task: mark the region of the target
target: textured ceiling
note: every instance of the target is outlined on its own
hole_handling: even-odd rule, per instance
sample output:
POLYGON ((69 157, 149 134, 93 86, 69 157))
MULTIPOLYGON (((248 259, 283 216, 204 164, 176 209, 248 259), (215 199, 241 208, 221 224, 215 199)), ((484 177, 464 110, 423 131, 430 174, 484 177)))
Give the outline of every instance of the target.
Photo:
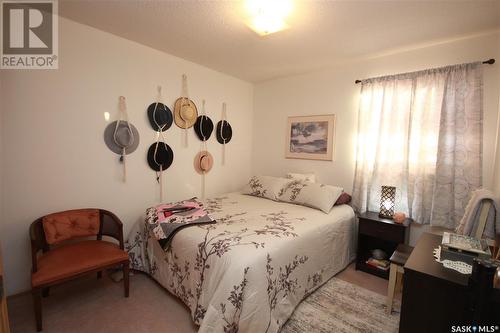
POLYGON ((401 0, 397 1, 295 1, 295 10, 288 21, 291 29, 263 37, 258 36, 245 25, 241 17, 242 1, 108 1, 59 0, 60 15, 71 19, 217 70, 251 82, 256 82, 317 69, 333 63, 395 49, 409 47, 423 43, 466 35, 500 28, 500 0, 484 1, 480 0, 420 1, 401 0))

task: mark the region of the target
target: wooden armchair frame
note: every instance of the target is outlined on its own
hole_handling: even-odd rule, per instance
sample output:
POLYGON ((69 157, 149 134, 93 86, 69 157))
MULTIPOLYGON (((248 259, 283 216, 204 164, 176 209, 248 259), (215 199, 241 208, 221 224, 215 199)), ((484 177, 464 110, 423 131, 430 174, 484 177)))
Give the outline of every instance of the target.
MULTIPOLYGON (((32 287, 32 291, 37 328, 37 332, 42 330, 42 321, 41 296, 48 297, 50 287, 79 277, 85 275, 93 273, 97 273, 97 279, 101 278, 103 270, 119 266, 122 266, 124 285, 124 291, 125 297, 129 297, 129 259, 120 262, 102 266, 91 270, 76 274, 66 278, 60 279, 56 281, 32 287)), ((101 209, 91 209, 99 211, 99 230, 95 240, 101 241, 104 235, 110 237, 118 241, 120 250, 124 250, 123 229, 123 224, 116 215, 109 211, 101 209)), ((38 271, 38 258, 41 250, 42 254, 51 251, 51 246, 47 242, 42 222, 44 216, 34 221, 31 225, 29 230, 31 242, 32 266, 32 274, 38 271)), ((70 213, 74 211, 82 211, 80 210, 68 210, 63 213, 70 213)))

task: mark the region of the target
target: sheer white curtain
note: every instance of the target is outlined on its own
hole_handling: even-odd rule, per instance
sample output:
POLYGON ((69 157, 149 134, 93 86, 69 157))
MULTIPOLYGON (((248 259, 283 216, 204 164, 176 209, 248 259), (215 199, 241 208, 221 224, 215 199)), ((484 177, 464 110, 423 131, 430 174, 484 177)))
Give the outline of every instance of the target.
POLYGON ((378 211, 380 207, 380 185, 391 185, 397 187, 396 210, 405 212, 417 222, 454 228, 462 216, 471 192, 481 186, 482 164, 482 79, 481 62, 364 80, 362 83, 358 127, 355 176, 353 190, 353 203, 359 211, 378 211))

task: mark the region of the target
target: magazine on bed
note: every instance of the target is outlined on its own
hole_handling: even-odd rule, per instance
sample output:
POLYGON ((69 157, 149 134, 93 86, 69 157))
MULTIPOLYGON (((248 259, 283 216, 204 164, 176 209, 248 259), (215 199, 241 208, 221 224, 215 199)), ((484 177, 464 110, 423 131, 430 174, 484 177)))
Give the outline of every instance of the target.
POLYGON ((164 249, 168 248, 174 236, 180 229, 195 225, 211 223, 217 222, 209 216, 203 206, 203 203, 193 198, 191 199, 173 203, 162 204, 148 209, 146 219, 147 223, 150 225, 150 229, 160 244, 164 249))

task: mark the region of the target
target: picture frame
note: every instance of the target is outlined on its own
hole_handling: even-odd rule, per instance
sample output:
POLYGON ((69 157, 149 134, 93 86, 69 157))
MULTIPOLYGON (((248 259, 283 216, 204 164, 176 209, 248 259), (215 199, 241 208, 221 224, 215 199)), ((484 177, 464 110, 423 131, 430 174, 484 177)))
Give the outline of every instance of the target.
POLYGON ((335 114, 329 114, 327 115, 295 116, 288 117, 287 124, 287 130, 285 146, 285 157, 288 159, 300 159, 317 160, 332 161, 334 154, 335 122, 335 114))

